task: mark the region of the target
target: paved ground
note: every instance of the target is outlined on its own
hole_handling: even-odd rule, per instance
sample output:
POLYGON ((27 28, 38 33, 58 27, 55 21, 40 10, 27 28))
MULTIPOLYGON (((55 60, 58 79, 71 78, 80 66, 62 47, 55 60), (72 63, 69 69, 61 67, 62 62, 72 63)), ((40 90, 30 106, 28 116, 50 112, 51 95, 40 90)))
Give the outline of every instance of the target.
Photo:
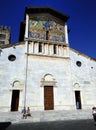
POLYGON ((8 124, 8 122, 4 125, 3 123, 3 125, 0 129, 1 130, 82 130, 80 129, 85 130, 96 130, 96 126, 94 125, 94 121, 91 119, 87 120, 79 120, 63 121, 55 121, 51 122, 53 121, 49 122, 36 122, 38 123, 34 122, 27 123, 23 123, 17 124, 19 123, 15 124, 8 124))
POLYGON ((17 130, 47 130, 48 129, 53 130, 78 130, 76 129, 80 130, 82 127, 82 130, 96 130, 93 119, 91 110, 75 110, 71 111, 67 110, 63 110, 65 111, 35 111, 31 112, 32 116, 33 117, 29 117, 26 119, 22 119, 22 115, 21 112, 4 112, 0 113, 0 130, 17 130))

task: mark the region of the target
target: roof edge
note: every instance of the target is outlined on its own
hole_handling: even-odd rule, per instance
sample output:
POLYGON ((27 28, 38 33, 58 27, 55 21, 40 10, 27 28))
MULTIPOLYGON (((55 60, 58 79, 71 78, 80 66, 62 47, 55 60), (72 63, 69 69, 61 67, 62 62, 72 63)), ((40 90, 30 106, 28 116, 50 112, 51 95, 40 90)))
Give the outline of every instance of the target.
POLYGON ((55 16, 55 17, 59 17, 57 18, 64 20, 66 22, 70 17, 70 16, 61 12, 57 11, 58 10, 51 8, 53 7, 45 6, 26 6, 25 11, 25 16, 27 12, 27 14, 34 13, 43 13, 41 12, 45 13, 49 13, 55 16))
POLYGON ((83 53, 72 48, 69 49, 77 53, 78 53, 78 54, 90 59, 90 60, 94 60, 96 63, 96 59, 89 56, 83 53))
POLYGON ((25 42, 23 41, 21 42, 14 43, 8 44, 0 45, 0 49, 8 48, 11 47, 15 47, 16 46, 25 44, 25 42))

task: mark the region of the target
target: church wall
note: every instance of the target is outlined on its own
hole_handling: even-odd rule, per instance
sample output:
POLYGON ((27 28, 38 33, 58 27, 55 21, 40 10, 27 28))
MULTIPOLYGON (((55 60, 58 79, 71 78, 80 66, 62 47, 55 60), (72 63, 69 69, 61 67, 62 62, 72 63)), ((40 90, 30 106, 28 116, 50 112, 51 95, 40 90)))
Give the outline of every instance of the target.
POLYGON ((24 53, 25 49, 25 45, 21 45, 17 46, 8 48, 2 49, 2 52, 0 56, 0 111, 4 110, 7 111, 5 110, 9 111, 8 110, 10 111, 12 95, 12 90, 20 90, 20 97, 19 106, 23 106, 21 105, 25 102, 23 101, 24 99, 24 88, 25 72, 25 58, 24 53), (13 61, 11 61, 7 58, 11 55, 17 56, 15 57, 17 58, 13 61), (15 87, 15 86, 12 84, 16 81, 20 82, 20 86, 15 87))
POLYGON ((39 56, 31 55, 29 56, 28 57, 28 74, 27 81, 27 106, 31 106, 32 108, 32 110, 44 110, 44 86, 41 85, 41 81, 43 77, 44 78, 45 75, 50 74, 53 76, 56 81, 56 86, 54 88, 54 109, 56 110, 65 109, 69 109, 73 107, 74 107, 73 99, 72 94, 71 87, 72 87, 71 83, 70 70, 69 62, 71 61, 69 59, 59 58, 55 58, 43 56, 39 56), (68 97, 69 93, 71 95, 68 97))
MULTIPOLYGON (((81 99, 82 105, 82 109, 92 108, 92 105, 93 107, 96 103, 95 98, 96 100, 96 75, 95 77, 96 73, 96 62, 94 60, 87 56, 81 54, 77 52, 71 50, 70 52, 71 64, 71 72, 72 80, 73 90, 73 94, 76 91, 80 91, 81 93, 81 99), (80 63, 76 61, 80 61, 81 62, 81 66, 80 67, 80 63), (76 85, 77 84, 79 85, 76 85)), ((75 101, 75 96, 74 99, 75 101)))
MULTIPOLYGON (((53 76, 56 82, 56 86, 53 86, 54 96, 54 110, 76 109, 75 98, 75 91, 80 91, 81 97, 81 99, 82 109, 86 109, 90 108, 95 105, 96 93, 96 66, 96 62, 92 59, 91 58, 81 54, 70 49, 70 58, 66 57, 49 56, 49 55, 32 54, 32 53, 28 54, 27 78, 27 82, 26 89, 27 87, 26 94, 26 105, 31 107, 32 110, 44 110, 44 87, 42 84, 42 80, 44 76, 48 74, 53 76), (81 63, 81 67, 79 62, 79 66, 75 63, 78 61, 82 62, 81 63)), ((17 110, 21 110, 21 109, 24 104, 25 93, 25 89, 26 65, 25 45, 21 45, 17 46, 3 49, 0 58, 0 107, 0 111, 10 111, 12 96, 12 90, 20 90, 19 105, 19 109, 17 110), (16 56, 16 60, 14 61, 10 61, 8 60, 8 56, 12 54, 16 56), (18 85, 14 85, 16 81, 20 82, 19 87, 18 85)))

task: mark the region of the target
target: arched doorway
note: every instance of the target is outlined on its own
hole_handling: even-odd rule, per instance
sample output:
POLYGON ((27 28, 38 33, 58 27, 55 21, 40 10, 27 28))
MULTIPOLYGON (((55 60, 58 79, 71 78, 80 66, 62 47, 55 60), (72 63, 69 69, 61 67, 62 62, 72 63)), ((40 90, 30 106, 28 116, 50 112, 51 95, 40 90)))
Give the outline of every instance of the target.
POLYGON ((54 110, 54 87, 56 86, 56 82, 52 75, 51 74, 47 74, 43 77, 45 78, 42 78, 41 82, 41 86, 44 87, 44 110, 54 110))
POLYGON ((75 92, 74 90, 75 94, 75 99, 76 109, 82 109, 81 98, 80 85, 77 83, 74 84, 75 92))
POLYGON ((11 103, 11 111, 18 111, 19 105, 20 96, 20 92, 22 89, 22 83, 21 85, 20 81, 14 81, 12 85, 12 89, 10 90, 12 90, 11 103))

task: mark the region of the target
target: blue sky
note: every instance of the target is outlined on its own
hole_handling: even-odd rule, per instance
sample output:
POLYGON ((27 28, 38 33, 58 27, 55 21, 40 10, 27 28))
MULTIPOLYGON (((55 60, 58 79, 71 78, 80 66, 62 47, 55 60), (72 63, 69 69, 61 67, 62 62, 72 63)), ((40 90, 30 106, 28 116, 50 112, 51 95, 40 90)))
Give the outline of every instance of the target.
POLYGON ((0 3, 0 25, 3 25, 11 27, 11 42, 14 43, 18 42, 20 25, 20 22, 23 21, 24 17, 24 13, 26 5, 27 6, 49 6, 61 12, 69 15, 70 17, 70 19, 68 21, 68 27, 70 30, 69 37, 69 41, 70 47, 75 49, 87 55, 96 59, 96 0, 1 0, 0 3))

